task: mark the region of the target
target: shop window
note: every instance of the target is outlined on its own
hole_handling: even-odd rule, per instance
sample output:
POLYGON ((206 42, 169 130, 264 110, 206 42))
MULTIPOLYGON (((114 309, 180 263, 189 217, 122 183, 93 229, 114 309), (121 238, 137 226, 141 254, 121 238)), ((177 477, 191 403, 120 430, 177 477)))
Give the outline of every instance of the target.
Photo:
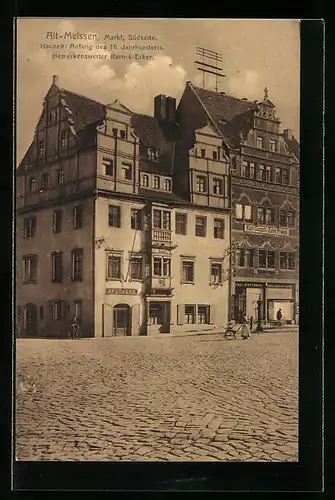
POLYGON ((198 324, 208 324, 209 322, 209 312, 210 306, 204 306, 198 305, 198 309, 197 314, 198 318, 198 324))
POLYGON ((185 305, 185 307, 184 322, 187 324, 195 324, 196 322, 196 306, 194 305, 185 305))

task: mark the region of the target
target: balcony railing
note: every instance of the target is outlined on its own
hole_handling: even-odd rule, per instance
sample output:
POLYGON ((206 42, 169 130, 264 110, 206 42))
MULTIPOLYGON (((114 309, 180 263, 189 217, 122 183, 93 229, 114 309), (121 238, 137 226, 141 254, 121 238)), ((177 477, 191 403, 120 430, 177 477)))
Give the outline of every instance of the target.
POLYGON ((171 240, 171 232, 170 230, 160 229, 153 229, 152 234, 152 240, 155 241, 170 242, 171 240))

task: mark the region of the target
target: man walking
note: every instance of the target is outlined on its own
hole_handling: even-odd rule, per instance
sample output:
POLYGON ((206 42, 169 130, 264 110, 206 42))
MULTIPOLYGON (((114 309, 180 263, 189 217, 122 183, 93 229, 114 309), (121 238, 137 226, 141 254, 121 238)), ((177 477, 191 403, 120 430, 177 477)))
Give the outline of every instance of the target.
POLYGON ((282 313, 280 308, 277 312, 277 315, 276 315, 278 323, 279 323, 279 326, 282 326, 282 313))

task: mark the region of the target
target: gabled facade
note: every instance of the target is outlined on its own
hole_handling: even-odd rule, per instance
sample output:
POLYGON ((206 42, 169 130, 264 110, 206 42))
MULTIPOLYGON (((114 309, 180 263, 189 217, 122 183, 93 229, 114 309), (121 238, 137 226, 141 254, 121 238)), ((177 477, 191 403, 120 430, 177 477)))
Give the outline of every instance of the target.
POLYGON ((262 300, 262 316, 265 323, 275 319, 277 310, 282 310, 284 320, 291 322, 298 322, 299 214, 299 146, 291 131, 280 132, 280 121, 276 116, 275 105, 269 98, 266 88, 263 101, 249 101, 198 88, 188 82, 177 111, 182 131, 191 151, 193 134, 209 120, 221 139, 223 148, 230 159, 232 207, 231 228, 231 248, 237 248, 232 266, 231 308, 230 315, 239 322, 246 315, 257 319, 257 300, 262 300))
MULTIPOLYGON (((45 100, 41 117, 32 144, 17 170, 17 327, 23 336, 66 336, 68 326, 75 314, 79 319, 85 336, 133 335, 177 332, 181 330, 214 328, 226 322, 228 317, 228 286, 226 278, 229 272, 229 264, 224 257, 230 242, 229 195, 226 190, 226 182, 227 158, 222 154, 217 160, 221 168, 213 164, 209 172, 204 163, 193 158, 188 166, 190 174, 185 180, 186 185, 179 189, 181 182, 175 169, 177 150, 182 140, 175 113, 175 99, 157 95, 154 117, 133 113, 118 101, 105 105, 63 89, 55 78, 45 100), (212 173, 220 181, 216 191, 208 197, 187 186, 199 170, 213 184, 212 173)), ((220 147, 220 141, 210 127, 196 132, 199 143, 207 137, 211 148, 220 147)))

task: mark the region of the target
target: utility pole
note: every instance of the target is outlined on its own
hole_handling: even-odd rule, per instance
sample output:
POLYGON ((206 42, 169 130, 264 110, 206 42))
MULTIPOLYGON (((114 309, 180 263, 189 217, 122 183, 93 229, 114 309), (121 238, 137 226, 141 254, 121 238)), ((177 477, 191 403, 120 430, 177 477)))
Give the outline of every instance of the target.
POLYGON ((222 73, 223 69, 220 65, 223 63, 223 58, 222 54, 210 50, 202 47, 196 47, 196 56, 202 60, 196 60, 194 64, 198 65, 196 69, 202 72, 202 87, 205 88, 205 74, 207 73, 215 75, 215 89, 217 93, 219 90, 219 79, 227 76, 222 73))

